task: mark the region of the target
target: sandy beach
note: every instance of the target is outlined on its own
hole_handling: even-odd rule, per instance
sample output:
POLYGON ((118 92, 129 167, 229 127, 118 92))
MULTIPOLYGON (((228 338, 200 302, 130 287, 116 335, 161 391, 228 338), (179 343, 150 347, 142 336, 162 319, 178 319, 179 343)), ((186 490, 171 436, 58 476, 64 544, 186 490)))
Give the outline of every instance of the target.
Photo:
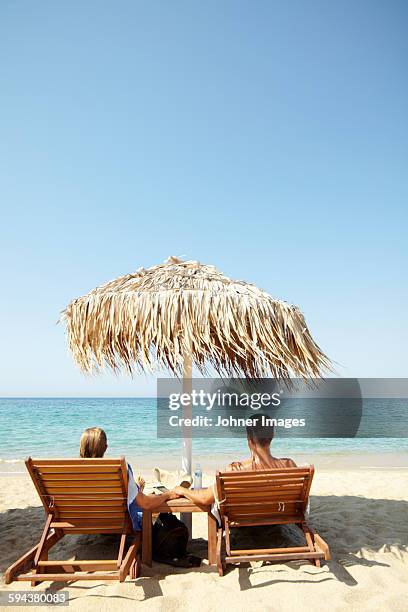
MULTIPOLYGON (((203 558, 201 568, 186 570, 155 563, 152 568, 143 567, 141 577, 124 583, 78 582, 68 585, 71 610, 118 610, 134 602, 140 609, 165 611, 180 610, 212 610, 221 607, 225 610, 246 610, 250 609, 273 610, 406 610, 408 593, 408 479, 407 456, 401 455, 369 465, 369 459, 352 469, 347 461, 338 469, 332 469, 333 458, 320 459, 321 467, 317 470, 312 488, 310 521, 331 546, 332 560, 319 569, 308 563, 298 562, 268 564, 256 563, 231 567, 223 578, 219 577, 215 568, 208 566, 206 558, 206 520, 204 515, 195 515, 193 521, 193 539, 189 551, 203 558)), ((0 534, 1 538, 0 567, 1 572, 38 540, 43 524, 44 514, 31 481, 25 474, 3 472, 0 476, 0 534)), ((116 550, 116 539, 110 536, 71 536, 55 547, 53 555, 69 559, 89 557, 90 546, 94 557, 111 558, 116 550)), ((1 590, 31 589, 28 583, 16 583, 6 586, 2 578, 1 590)), ((45 583, 37 589, 50 588, 53 592, 65 588, 61 583, 45 583)), ((144 466, 143 475, 151 479, 151 470, 144 466)), ((211 472, 205 474, 205 483, 211 482, 211 472)))

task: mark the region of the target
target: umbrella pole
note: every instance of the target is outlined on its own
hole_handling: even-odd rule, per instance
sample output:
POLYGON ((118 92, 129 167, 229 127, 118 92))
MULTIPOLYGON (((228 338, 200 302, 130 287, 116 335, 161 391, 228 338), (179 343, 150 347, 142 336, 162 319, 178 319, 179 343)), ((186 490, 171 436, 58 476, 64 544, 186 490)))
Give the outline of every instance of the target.
MULTIPOLYGON (((182 471, 190 475, 192 474, 192 427, 183 426, 182 455, 182 471)), ((184 354, 183 393, 188 393, 191 398, 192 386, 192 360, 190 354, 184 354)), ((192 513, 181 513, 181 520, 185 523, 189 530, 190 538, 192 533, 192 513)), ((183 412, 183 418, 192 418, 192 409, 191 403, 184 407, 183 412)))

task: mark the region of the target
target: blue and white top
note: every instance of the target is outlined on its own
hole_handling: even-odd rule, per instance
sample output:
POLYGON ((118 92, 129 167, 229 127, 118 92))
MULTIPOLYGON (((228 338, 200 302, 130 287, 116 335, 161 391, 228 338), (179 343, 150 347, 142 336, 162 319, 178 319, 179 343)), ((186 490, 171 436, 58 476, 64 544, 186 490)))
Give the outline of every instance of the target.
POLYGON ((134 478, 132 469, 129 463, 128 465, 128 495, 127 502, 128 510, 131 520, 134 531, 140 531, 142 528, 142 510, 137 506, 136 499, 137 496, 140 491, 140 488, 137 484, 134 478))

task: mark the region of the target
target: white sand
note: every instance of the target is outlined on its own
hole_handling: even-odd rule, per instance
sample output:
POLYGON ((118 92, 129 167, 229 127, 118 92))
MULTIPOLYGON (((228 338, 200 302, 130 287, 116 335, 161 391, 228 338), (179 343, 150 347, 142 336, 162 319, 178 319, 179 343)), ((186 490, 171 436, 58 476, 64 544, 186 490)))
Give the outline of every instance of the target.
MULTIPOLYGON (((364 469, 339 471, 324 469, 317 470, 312 488, 310 522, 330 545, 333 559, 319 569, 306 562, 294 562, 282 564, 244 564, 231 568, 223 578, 204 560, 200 569, 184 570, 154 563, 152 568, 142 567, 142 576, 134 582, 128 579, 125 583, 107 582, 76 582, 69 586, 70 610, 123 610, 133 608, 136 602, 139 609, 164 611, 251 610, 292 611, 297 610, 408 611, 408 469, 364 469)), ((0 571, 4 573, 5 568, 38 541, 45 516, 31 481, 24 475, 2 475, 0 479, 0 571)), ((66 538, 53 549, 53 556, 67 559, 97 557, 113 558, 117 546, 113 537, 70 536, 66 538)), ((192 552, 204 557, 206 552, 206 519, 204 515, 194 515, 192 552)), ((29 583, 16 583, 6 586, 2 580, 1 590, 31 589, 29 583)), ((44 583, 33 590, 42 590, 49 587, 54 591, 65 587, 60 583, 44 583)))

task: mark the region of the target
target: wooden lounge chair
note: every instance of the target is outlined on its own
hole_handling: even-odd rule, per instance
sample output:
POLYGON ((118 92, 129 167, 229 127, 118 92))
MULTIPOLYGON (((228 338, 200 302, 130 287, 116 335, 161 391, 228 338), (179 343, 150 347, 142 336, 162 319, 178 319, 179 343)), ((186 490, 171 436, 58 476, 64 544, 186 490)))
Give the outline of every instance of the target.
POLYGON ((328 545, 308 524, 305 515, 314 468, 312 466, 305 468, 293 468, 273 469, 262 471, 217 472, 216 483, 221 520, 221 525, 217 534, 217 565, 220 576, 224 575, 225 564, 260 560, 281 561, 307 559, 319 567, 322 559, 329 560, 330 556, 328 545), (298 525, 304 535, 306 545, 287 548, 275 548, 232 550, 230 543, 230 529, 246 526, 292 524, 298 525), (224 539, 226 552, 224 556, 224 539))
POLYGON ((15 581, 31 581, 32 587, 42 581, 108 580, 118 580, 122 583, 129 574, 133 578, 138 577, 140 570, 140 552, 141 534, 133 530, 127 506, 128 475, 125 459, 34 459, 28 458, 26 465, 43 504, 46 514, 46 521, 39 543, 8 568, 5 574, 5 584, 15 581), (70 534, 120 534, 118 557, 112 560, 48 560, 48 551, 63 537, 70 534), (130 536, 130 546, 126 546, 126 537, 130 536))

